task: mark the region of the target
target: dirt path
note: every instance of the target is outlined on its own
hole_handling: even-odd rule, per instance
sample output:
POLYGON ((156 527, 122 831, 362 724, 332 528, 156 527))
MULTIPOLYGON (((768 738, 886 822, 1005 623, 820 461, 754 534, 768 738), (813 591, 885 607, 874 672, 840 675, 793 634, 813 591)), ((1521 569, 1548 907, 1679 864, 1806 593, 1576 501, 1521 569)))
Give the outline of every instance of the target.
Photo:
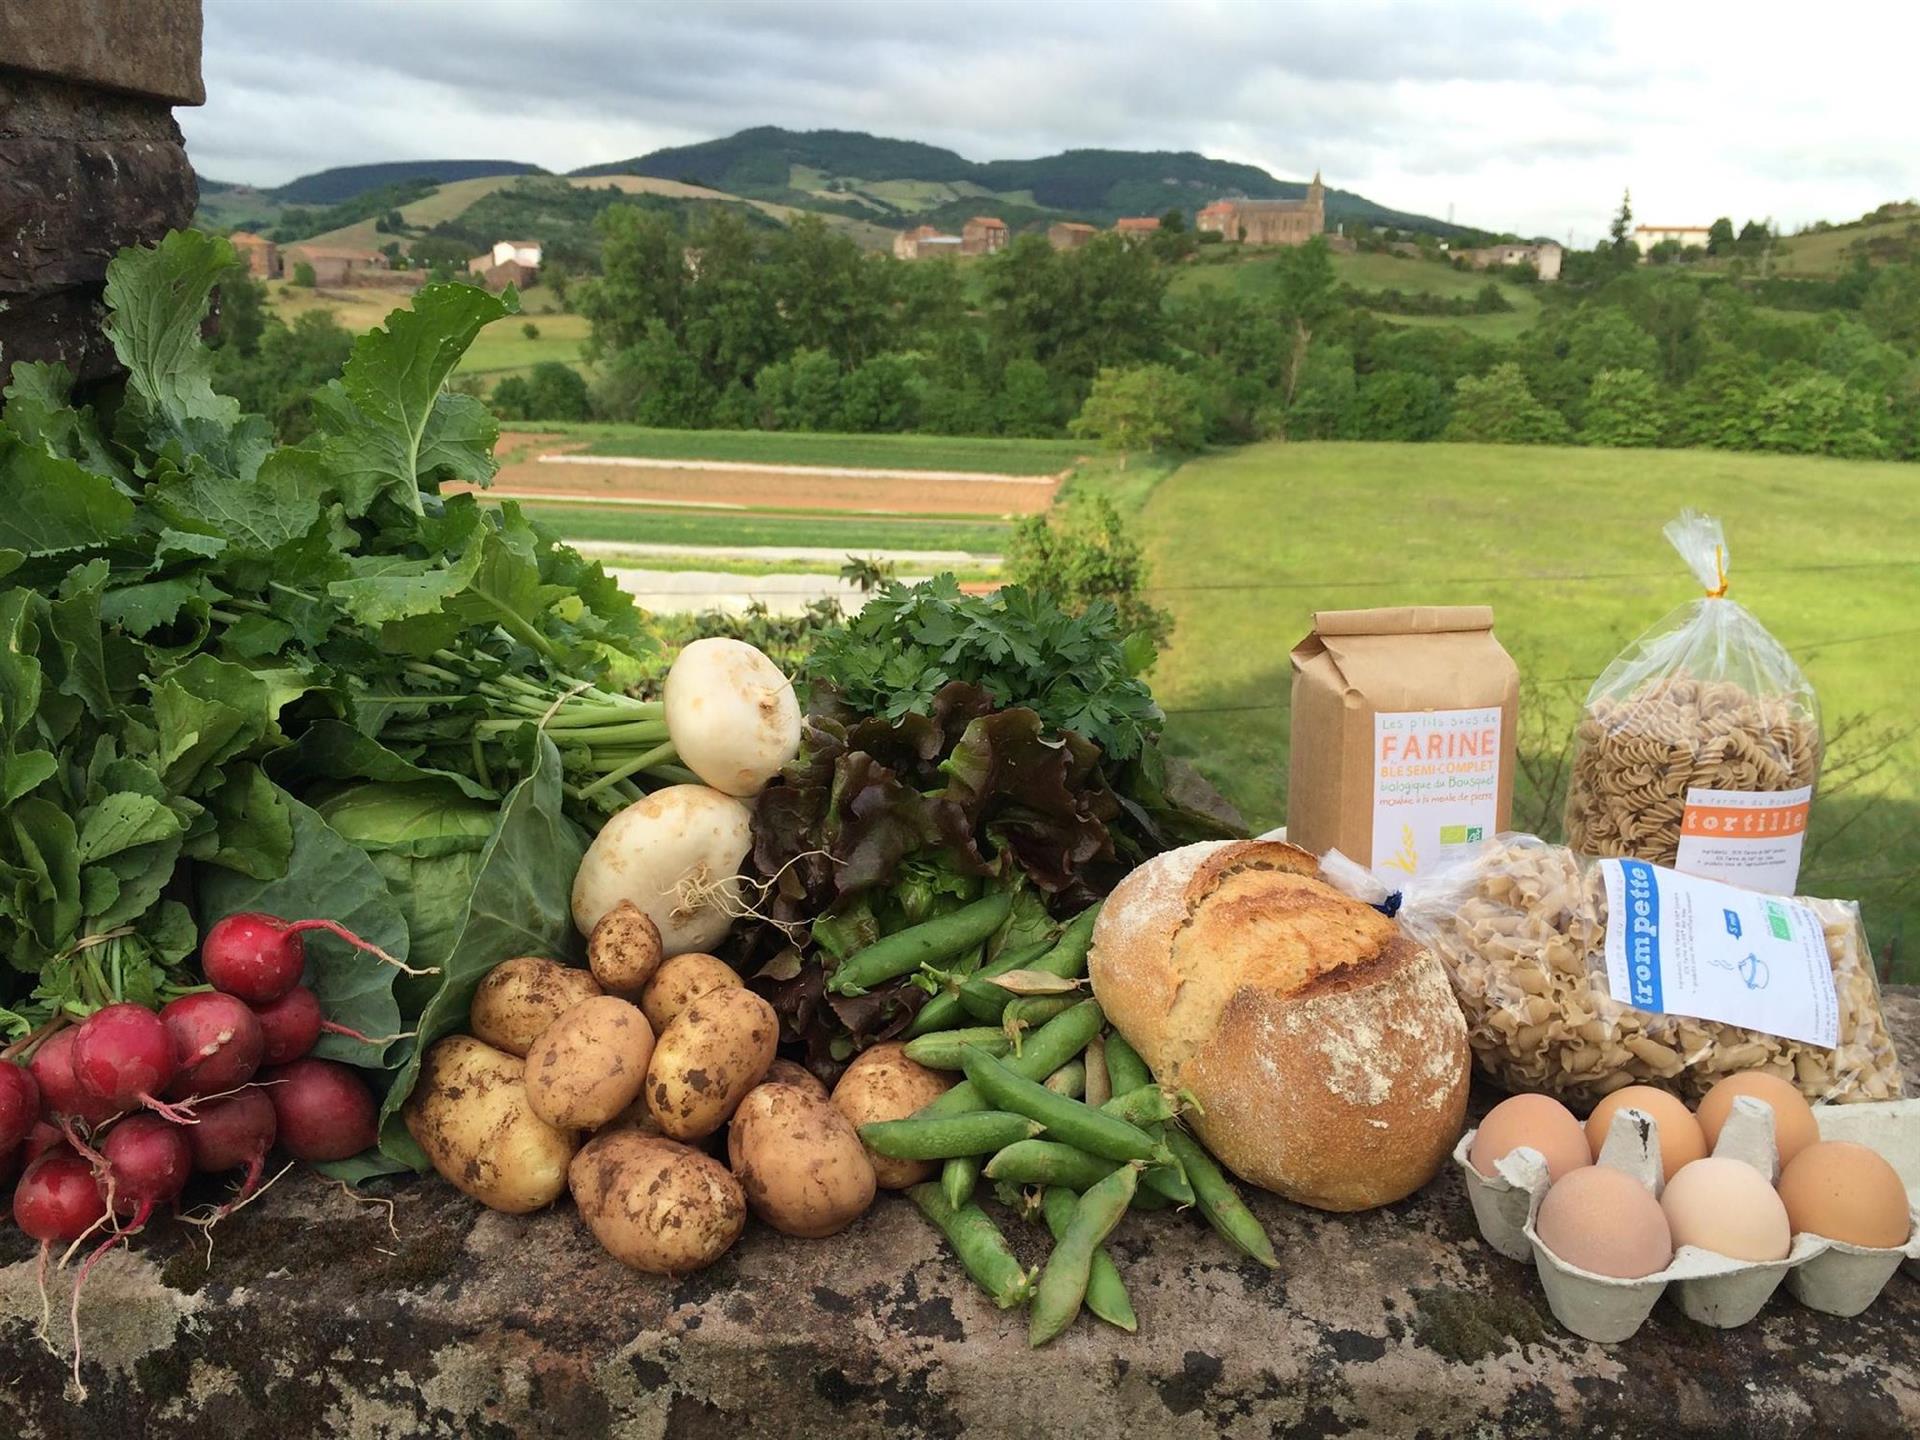
POLYGON ((712 462, 652 462, 643 466, 618 463, 622 457, 568 457, 564 463, 541 463, 540 454, 557 455, 572 447, 551 444, 555 437, 503 434, 498 452, 507 457, 495 480, 495 491, 537 500, 699 502, 710 505, 868 513, 996 516, 1042 514, 1051 504, 1057 482, 1031 477, 928 478, 910 473, 836 473, 819 468, 729 465, 712 462))

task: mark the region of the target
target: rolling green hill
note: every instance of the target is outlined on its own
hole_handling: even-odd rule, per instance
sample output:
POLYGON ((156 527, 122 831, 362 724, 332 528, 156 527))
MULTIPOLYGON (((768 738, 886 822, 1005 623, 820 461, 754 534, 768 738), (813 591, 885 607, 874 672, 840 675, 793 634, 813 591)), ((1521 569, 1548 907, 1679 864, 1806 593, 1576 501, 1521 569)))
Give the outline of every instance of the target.
MULTIPOLYGON (((1122 215, 1158 214, 1175 207, 1191 212, 1221 196, 1292 200, 1305 194, 1305 183, 1277 179, 1258 167, 1213 159, 1191 152, 1079 149, 1030 160, 972 161, 941 147, 850 131, 797 131, 758 126, 718 140, 664 149, 632 159, 575 170, 574 176, 627 173, 689 181, 747 197, 856 214, 904 225, 935 215, 945 220, 952 201, 966 199, 972 211, 998 212, 1008 204, 1042 216, 1062 214, 1108 222, 1122 215)), ((1351 192, 1327 189, 1328 222, 1351 219, 1451 235, 1462 228, 1428 217, 1392 210, 1351 192)))
POLYGON ((547 173, 539 166, 511 160, 421 160, 336 167, 296 178, 274 191, 283 203, 312 206, 335 204, 370 190, 414 180, 429 179, 444 183, 489 176, 547 173))
POLYGON ((1920 256, 1920 204, 1889 204, 1856 222, 1809 231, 1779 240, 1775 257, 1779 272, 1788 275, 1825 276, 1840 274, 1862 257, 1871 263, 1904 263, 1920 256))

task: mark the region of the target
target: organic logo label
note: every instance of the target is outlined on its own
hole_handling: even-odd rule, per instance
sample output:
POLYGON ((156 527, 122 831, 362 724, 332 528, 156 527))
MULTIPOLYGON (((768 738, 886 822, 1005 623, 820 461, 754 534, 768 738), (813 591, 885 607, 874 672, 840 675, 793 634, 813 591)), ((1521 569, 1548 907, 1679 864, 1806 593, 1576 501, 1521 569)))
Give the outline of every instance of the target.
POLYGON ((1764 905, 1769 930, 1775 938, 1789 941, 1792 937, 1791 925, 1784 907, 1776 902, 1769 900, 1764 905))

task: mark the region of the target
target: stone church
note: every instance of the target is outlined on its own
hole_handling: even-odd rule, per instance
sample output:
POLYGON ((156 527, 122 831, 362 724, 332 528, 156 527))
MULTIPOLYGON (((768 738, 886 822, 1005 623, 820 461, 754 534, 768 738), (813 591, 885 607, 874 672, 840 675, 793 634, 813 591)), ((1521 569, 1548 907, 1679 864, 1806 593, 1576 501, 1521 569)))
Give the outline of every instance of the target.
POLYGON ((1303 199, 1291 201, 1236 199, 1216 201, 1199 211, 1195 222, 1198 230, 1219 233, 1227 240, 1263 245, 1299 245, 1325 230, 1324 186, 1317 170, 1303 199))

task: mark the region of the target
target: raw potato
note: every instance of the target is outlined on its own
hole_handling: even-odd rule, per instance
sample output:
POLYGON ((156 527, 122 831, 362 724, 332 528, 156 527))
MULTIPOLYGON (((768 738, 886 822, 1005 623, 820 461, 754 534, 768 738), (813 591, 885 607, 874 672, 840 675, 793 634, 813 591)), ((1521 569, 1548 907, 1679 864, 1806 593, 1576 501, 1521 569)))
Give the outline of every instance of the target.
POLYGON ((654 1046, 653 1031, 641 1010, 624 1000, 604 994, 577 1003, 544 1031, 526 1056, 525 1082, 528 1098, 536 1113, 554 1127, 596 1130, 622 1112, 642 1090, 654 1046))
POLYGON ((564 1191, 577 1140, 575 1134, 549 1126, 528 1104, 521 1060, 471 1037, 455 1035, 435 1043, 424 1057, 417 1085, 402 1108, 404 1124, 444 1179, 490 1208, 510 1213, 528 1213, 550 1204, 564 1191))
POLYGON ((588 939, 588 967, 604 991, 628 1000, 637 997, 657 970, 663 958, 660 933, 654 921, 629 900, 623 900, 596 922, 588 939))
POLYGON ((564 1013, 582 1000, 601 994, 600 987, 588 972, 539 957, 519 957, 498 964, 481 982, 471 1003, 468 1027, 474 1037, 513 1056, 524 1057, 538 1037, 564 1013))
POLYGON ((793 1061, 781 1058, 775 1060, 768 1070, 763 1083, 777 1083, 789 1085, 802 1089, 822 1100, 830 1098, 828 1088, 821 1080, 803 1065, 793 1061))
POLYGON ((668 729, 681 762, 711 786, 731 796, 748 797, 757 794, 798 751, 801 738, 800 707, 791 682, 765 654, 750 644, 726 637, 708 637, 688 643, 677 656, 663 684, 663 708, 668 729))
MULTIPOLYGON (((863 1124, 908 1118, 945 1092, 953 1082, 952 1077, 919 1064, 905 1055, 903 1045, 890 1042, 872 1046, 860 1054, 843 1073, 832 1094, 832 1102, 856 1129, 863 1124)), ((940 1168, 937 1162, 895 1159, 866 1152, 880 1188, 899 1190, 930 1179, 940 1168)))
POLYGON ((575 875, 571 898, 574 923, 582 935, 590 935, 601 918, 626 899, 654 920, 666 956, 707 949, 721 941, 740 912, 739 871, 751 845, 750 813, 742 801, 702 785, 675 785, 652 792, 612 816, 594 838, 575 875))
POLYGON ((747 1209, 741 1186, 719 1162, 684 1145, 629 1129, 594 1137, 574 1158, 566 1176, 581 1216, 603 1248, 626 1265, 655 1274, 684 1275, 713 1263, 731 1247, 745 1228, 747 1209))
POLYGON ((745 1095, 760 1083, 775 1056, 779 1025, 770 1003, 751 991, 725 987, 695 1000, 669 1024, 657 1041, 647 1075, 646 1094, 649 1109, 665 1134, 677 1140, 696 1140, 712 1134, 725 1124, 745 1095))
POLYGON ((870 1207, 877 1191, 874 1170, 853 1125, 838 1108, 800 1088, 776 1083, 757 1086, 740 1105, 729 1133, 729 1156, 753 1213, 778 1231, 805 1238, 821 1238, 843 1230, 870 1207))
POLYGON ((695 952, 675 956, 665 961, 642 992, 639 1003, 656 1035, 660 1036, 679 1013, 701 996, 722 988, 742 988, 744 983, 738 972, 725 962, 711 955, 695 952))
POLYGON ((598 1129, 596 1135, 605 1135, 629 1131, 665 1138, 647 1106, 644 1091, 616 1116, 598 1129))

